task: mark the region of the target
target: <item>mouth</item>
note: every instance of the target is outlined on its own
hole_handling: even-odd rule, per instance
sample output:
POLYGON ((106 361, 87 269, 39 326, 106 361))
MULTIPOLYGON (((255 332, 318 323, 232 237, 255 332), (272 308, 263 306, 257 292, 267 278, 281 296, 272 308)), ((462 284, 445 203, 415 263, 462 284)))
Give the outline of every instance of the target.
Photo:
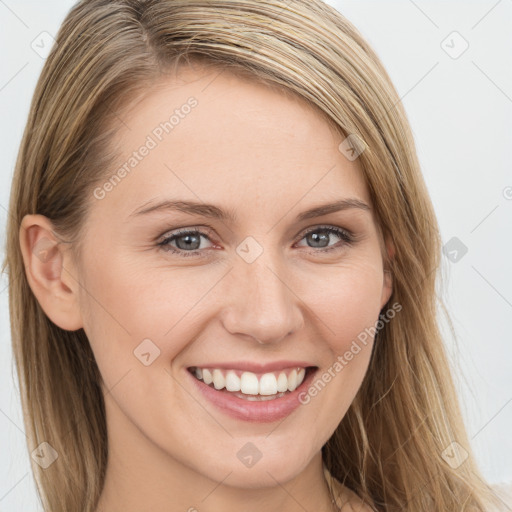
POLYGON ((240 368, 224 368, 204 366, 194 366, 187 368, 187 372, 206 398, 223 411, 236 418, 251 421, 274 421, 288 415, 300 405, 298 398, 299 394, 307 387, 318 367, 293 365, 281 368, 275 371, 259 372, 248 371, 240 368))
POLYGON ((244 400, 257 401, 274 400, 294 391, 303 383, 306 376, 315 370, 316 366, 285 368, 276 372, 258 373, 235 369, 209 368, 201 368, 197 366, 193 366, 187 369, 197 380, 218 391, 229 393, 244 400))

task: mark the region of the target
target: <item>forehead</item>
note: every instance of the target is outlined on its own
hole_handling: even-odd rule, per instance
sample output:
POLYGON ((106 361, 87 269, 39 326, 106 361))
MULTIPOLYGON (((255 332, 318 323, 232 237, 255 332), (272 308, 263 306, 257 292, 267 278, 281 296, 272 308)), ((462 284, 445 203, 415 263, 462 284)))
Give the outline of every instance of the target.
POLYGON ((122 122, 113 142, 119 157, 111 176, 124 167, 123 177, 108 192, 108 203, 120 212, 137 206, 146 201, 168 193, 186 199, 223 202, 228 198, 233 199, 232 209, 245 208, 258 202, 263 206, 264 201, 281 202, 288 207, 302 200, 308 204, 349 196, 370 202, 358 161, 349 161, 338 148, 344 138, 319 110, 294 94, 221 68, 183 67, 175 75, 162 78, 122 114, 122 122))

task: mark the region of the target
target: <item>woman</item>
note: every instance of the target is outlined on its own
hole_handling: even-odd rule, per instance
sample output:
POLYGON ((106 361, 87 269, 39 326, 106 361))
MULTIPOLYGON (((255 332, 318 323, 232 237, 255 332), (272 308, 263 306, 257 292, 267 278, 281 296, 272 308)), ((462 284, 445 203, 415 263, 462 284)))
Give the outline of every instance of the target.
POLYGON ((477 469, 460 414, 436 318, 435 280, 440 258, 440 233, 415 153, 413 138, 396 91, 374 52, 345 18, 319 0, 113 0, 85 0, 76 5, 65 19, 39 80, 16 167, 11 197, 7 256, 4 266, 9 266, 12 336, 35 475, 45 510, 55 512, 274 510, 484 511, 497 502, 477 469))

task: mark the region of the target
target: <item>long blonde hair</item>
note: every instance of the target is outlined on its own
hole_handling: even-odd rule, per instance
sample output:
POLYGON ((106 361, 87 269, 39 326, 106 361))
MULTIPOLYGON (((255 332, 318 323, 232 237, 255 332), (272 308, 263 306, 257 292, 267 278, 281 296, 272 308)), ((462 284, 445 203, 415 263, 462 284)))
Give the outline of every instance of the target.
POLYGON ((44 508, 49 512, 94 511, 102 489, 108 454, 104 401, 100 386, 101 377, 84 330, 64 331, 51 322, 42 310, 27 282, 19 241, 19 226, 25 214, 38 213, 50 219, 59 235, 70 240, 77 258, 81 252, 80 237, 90 206, 91 189, 109 175, 115 156, 108 145, 124 106, 182 59, 192 59, 247 76, 295 94, 317 108, 344 137, 354 133, 365 146, 358 159, 382 230, 393 241, 396 252, 387 264, 393 276, 394 290, 389 302, 400 303, 402 310, 377 333, 369 368, 358 394, 337 429, 322 450, 324 463, 333 475, 380 511, 484 511, 494 498, 476 466, 461 415, 436 316, 436 279, 440 265, 440 236, 433 208, 422 176, 411 131, 399 97, 379 59, 361 35, 341 14, 320 0, 82 0, 67 14, 38 81, 14 172, 9 213, 6 257, 2 269, 9 268, 9 295, 12 341, 30 450, 46 440, 57 452, 60 458, 45 470, 33 462, 32 468, 44 508), (456 469, 446 462, 443 452, 458 443, 469 455, 456 469))

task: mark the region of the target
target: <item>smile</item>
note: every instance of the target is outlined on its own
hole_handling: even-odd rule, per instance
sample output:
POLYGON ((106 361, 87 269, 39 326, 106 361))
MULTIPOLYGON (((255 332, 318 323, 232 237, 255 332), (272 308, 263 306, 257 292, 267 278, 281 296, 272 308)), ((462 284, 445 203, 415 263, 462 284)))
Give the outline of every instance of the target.
POLYGON ((248 421, 269 422, 281 419, 288 415, 301 404, 298 398, 300 390, 306 387, 318 368, 314 366, 292 366, 269 372, 256 372, 232 368, 201 367, 194 366, 186 369, 188 373, 205 398, 230 416, 248 421))
POLYGON ((251 372, 232 369, 227 370, 202 368, 194 367, 193 372, 196 378, 213 387, 218 390, 226 389, 226 391, 235 393, 240 392, 237 396, 244 398, 250 399, 258 396, 263 397, 276 398, 278 394, 284 393, 288 391, 294 391, 304 380, 306 369, 299 367, 261 374, 251 372))

